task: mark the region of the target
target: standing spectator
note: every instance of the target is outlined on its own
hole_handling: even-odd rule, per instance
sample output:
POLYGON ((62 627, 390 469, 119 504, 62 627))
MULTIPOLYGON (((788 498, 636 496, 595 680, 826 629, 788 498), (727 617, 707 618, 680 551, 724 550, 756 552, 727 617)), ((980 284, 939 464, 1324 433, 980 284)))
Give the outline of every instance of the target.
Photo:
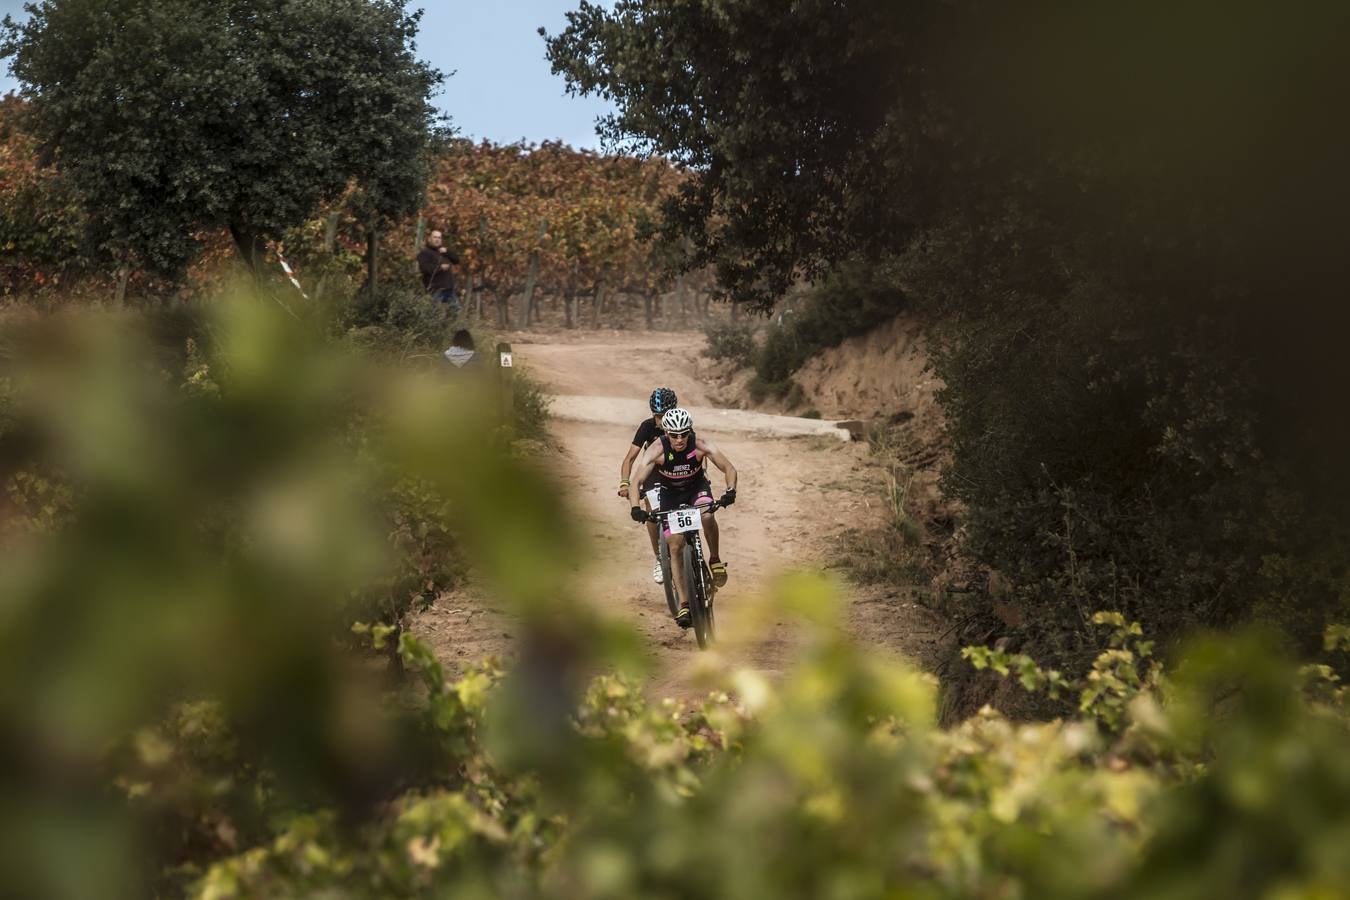
POLYGON ((427 237, 426 245, 420 250, 417 259, 418 266, 424 288, 436 301, 449 305, 451 314, 457 314, 459 309, 452 266, 459 264, 459 258, 452 252, 443 246, 443 238, 441 230, 432 230, 427 237))

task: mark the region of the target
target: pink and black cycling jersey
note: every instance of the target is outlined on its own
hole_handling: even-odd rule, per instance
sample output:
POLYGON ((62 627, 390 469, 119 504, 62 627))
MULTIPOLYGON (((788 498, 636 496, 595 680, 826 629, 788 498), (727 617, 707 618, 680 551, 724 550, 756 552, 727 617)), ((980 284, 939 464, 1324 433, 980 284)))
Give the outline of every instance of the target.
MULTIPOLYGON (((654 472, 654 477, 660 489, 657 507, 661 510, 669 510, 684 505, 711 505, 711 486, 706 473, 703 455, 696 450, 696 438, 691 431, 685 451, 676 452, 671 446, 668 436, 661 436, 663 455, 654 472)), ((671 534, 668 520, 664 525, 666 536, 671 534)))
POLYGON ((663 454, 656 467, 655 474, 661 485, 677 489, 692 487, 705 473, 703 456, 696 448, 696 438, 691 430, 685 449, 678 452, 673 449, 668 436, 664 435, 660 437, 663 454))

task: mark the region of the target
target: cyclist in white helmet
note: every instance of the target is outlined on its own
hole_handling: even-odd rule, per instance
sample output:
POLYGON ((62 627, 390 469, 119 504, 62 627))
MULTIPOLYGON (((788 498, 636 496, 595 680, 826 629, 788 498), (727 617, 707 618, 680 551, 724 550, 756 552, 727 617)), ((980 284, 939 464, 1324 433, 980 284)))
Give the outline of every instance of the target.
MULTIPOLYGON (((705 461, 709 460, 725 474, 727 489, 718 503, 722 506, 730 506, 736 500, 737 471, 723 453, 710 441, 695 435, 691 416, 685 409, 676 407, 662 416, 663 435, 643 452, 628 490, 633 520, 645 522, 648 516, 639 504, 638 487, 651 475, 660 489, 660 510, 665 511, 682 505, 707 506, 712 504, 712 488, 706 473, 705 461)), ((670 545, 672 572, 681 607, 675 620, 683 627, 690 627, 689 598, 684 596, 683 561, 680 551, 684 542, 683 535, 666 533, 670 545)), ((720 587, 727 582, 727 567, 719 555, 719 530, 713 514, 702 517, 710 555, 708 561, 715 585, 720 587)))
MULTIPOLYGON (((677 396, 671 388, 659 387, 652 391, 648 404, 653 415, 640 423, 624 458, 621 463, 618 497, 628 499, 632 469, 641 452, 657 441, 662 432, 661 421, 664 414, 678 406, 677 396)), ((663 575, 659 557, 659 548, 657 526, 655 520, 646 524, 652 551, 655 559, 652 572, 653 580, 660 585, 663 581, 663 575)), ((651 474, 645 481, 640 479, 636 482, 642 495, 654 486, 655 476, 651 474)), ((645 495, 642 502, 646 507, 645 495)))

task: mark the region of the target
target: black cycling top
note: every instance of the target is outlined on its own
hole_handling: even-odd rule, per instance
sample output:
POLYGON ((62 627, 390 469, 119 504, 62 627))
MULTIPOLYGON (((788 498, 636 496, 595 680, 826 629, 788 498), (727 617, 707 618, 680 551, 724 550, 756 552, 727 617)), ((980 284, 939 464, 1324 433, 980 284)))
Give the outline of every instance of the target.
POLYGON ((662 459, 657 463, 655 474, 662 484, 677 487, 692 483, 691 479, 704 475, 704 460, 697 450, 695 434, 691 430, 685 449, 678 453, 674 451, 667 436, 662 435, 660 439, 663 451, 662 459))
POLYGON ((653 417, 647 417, 638 427, 632 442, 634 446, 644 449, 663 434, 653 417))

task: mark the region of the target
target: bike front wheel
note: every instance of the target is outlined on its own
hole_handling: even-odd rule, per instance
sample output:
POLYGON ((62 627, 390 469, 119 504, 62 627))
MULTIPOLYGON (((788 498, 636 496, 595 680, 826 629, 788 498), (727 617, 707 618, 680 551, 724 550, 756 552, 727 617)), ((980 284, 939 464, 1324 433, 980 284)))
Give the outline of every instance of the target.
POLYGON ((669 609, 672 617, 676 617, 678 613, 678 599, 672 571, 670 548, 666 539, 663 534, 659 539, 659 560, 663 576, 663 586, 669 609))
POLYGON ((704 574, 697 555, 693 551, 691 542, 687 542, 682 553, 686 590, 686 595, 689 599, 692 619, 692 625, 699 648, 706 649, 713 643, 715 636, 715 626, 704 574))

